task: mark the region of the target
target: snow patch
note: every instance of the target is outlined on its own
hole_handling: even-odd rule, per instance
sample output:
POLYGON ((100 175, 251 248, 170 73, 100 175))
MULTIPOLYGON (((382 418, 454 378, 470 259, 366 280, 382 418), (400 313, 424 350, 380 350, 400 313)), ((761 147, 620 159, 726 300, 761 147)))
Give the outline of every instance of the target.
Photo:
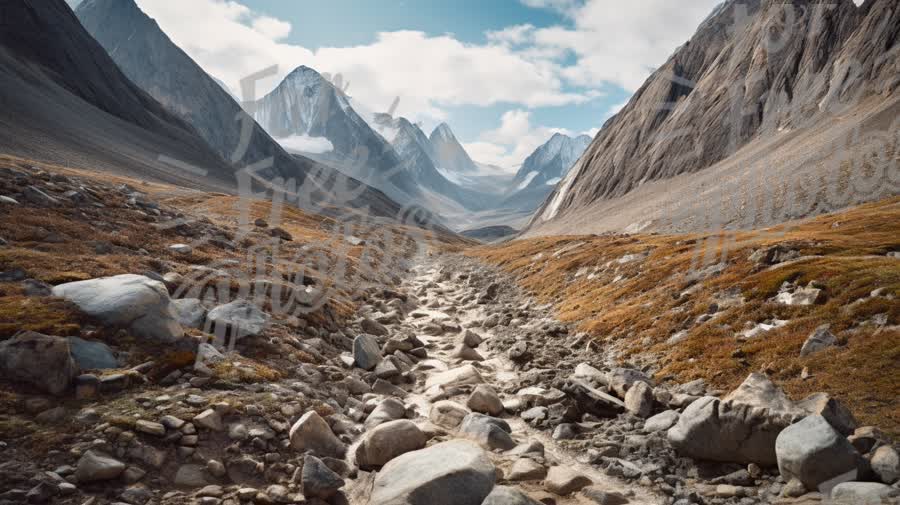
POLYGON ((526 176, 522 183, 521 183, 517 186, 517 190, 521 190, 527 187, 532 180, 538 175, 538 171, 530 171, 526 176))
POLYGON ((287 137, 275 139, 282 147, 289 151, 297 151, 315 154, 320 154, 332 151, 334 148, 333 144, 325 137, 313 137, 306 135, 294 135, 287 137))
POLYGON ((556 178, 549 179, 545 184, 549 186, 553 186, 557 184, 563 178, 559 177, 554 177, 556 178))

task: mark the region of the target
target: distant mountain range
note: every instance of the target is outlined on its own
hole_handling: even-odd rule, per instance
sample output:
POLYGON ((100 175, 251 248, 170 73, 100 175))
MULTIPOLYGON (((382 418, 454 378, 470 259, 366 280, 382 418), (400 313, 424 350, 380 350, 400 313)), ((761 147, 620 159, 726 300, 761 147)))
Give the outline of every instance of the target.
POLYGON ((304 157, 289 154, 249 117, 226 89, 197 65, 191 58, 168 38, 155 21, 140 10, 133 0, 84 0, 75 11, 82 24, 115 61, 109 67, 121 69, 128 78, 193 127, 221 158, 235 164, 235 169, 271 159, 271 163, 257 170, 259 176, 266 179, 277 177, 292 179, 298 184, 311 182, 316 190, 309 193, 317 201, 300 203, 317 206, 324 202, 368 210, 376 215, 389 216, 398 213, 400 206, 382 193, 344 176, 329 167, 304 157))

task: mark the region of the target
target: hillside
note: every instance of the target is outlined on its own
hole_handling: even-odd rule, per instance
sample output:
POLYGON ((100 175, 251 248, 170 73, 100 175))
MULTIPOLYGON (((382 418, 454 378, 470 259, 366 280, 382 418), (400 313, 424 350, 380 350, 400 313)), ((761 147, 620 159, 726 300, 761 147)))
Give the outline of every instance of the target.
POLYGON ((897 42, 900 13, 892 0, 870 0, 858 7, 852 2, 840 2, 832 8, 806 8, 774 1, 760 0, 743 3, 728 2, 701 25, 693 37, 656 70, 619 113, 607 121, 586 152, 533 218, 529 235, 566 234, 568 229, 595 232, 635 229, 666 231, 700 231, 721 226, 731 229, 760 227, 881 198, 898 192, 889 174, 896 172, 896 120, 900 111, 897 89, 897 42))

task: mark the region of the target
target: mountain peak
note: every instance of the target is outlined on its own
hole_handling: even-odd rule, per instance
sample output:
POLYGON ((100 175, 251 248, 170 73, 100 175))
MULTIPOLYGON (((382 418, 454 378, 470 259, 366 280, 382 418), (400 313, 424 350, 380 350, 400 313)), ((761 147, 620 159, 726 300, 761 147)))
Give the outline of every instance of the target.
POLYGON ((455 140, 455 136, 449 126, 445 122, 441 122, 437 127, 435 127, 430 136, 433 142, 437 138, 448 140, 455 140))
POLYGON ((442 122, 433 130, 429 138, 430 141, 433 146, 435 155, 435 162, 442 168, 448 171, 459 172, 473 172, 479 170, 465 150, 459 142, 448 125, 442 122))

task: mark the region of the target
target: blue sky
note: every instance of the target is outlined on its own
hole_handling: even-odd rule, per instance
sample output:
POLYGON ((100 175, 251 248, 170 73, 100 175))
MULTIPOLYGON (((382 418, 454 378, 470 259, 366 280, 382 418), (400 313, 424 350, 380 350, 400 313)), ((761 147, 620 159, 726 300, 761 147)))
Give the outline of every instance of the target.
POLYGON ((719 0, 627 0, 359 0, 295 1, 279 0, 136 0, 140 8, 156 20, 164 31, 208 72, 237 91, 241 78, 270 65, 278 65, 277 76, 259 82, 258 94, 268 92, 295 67, 303 64, 329 74, 340 74, 351 83, 348 92, 363 110, 385 111, 396 96, 401 101, 397 113, 422 124, 427 134, 438 122, 447 122, 475 160, 513 168, 554 133, 592 134, 624 103, 656 66, 662 65, 677 46, 686 41, 719 0))

